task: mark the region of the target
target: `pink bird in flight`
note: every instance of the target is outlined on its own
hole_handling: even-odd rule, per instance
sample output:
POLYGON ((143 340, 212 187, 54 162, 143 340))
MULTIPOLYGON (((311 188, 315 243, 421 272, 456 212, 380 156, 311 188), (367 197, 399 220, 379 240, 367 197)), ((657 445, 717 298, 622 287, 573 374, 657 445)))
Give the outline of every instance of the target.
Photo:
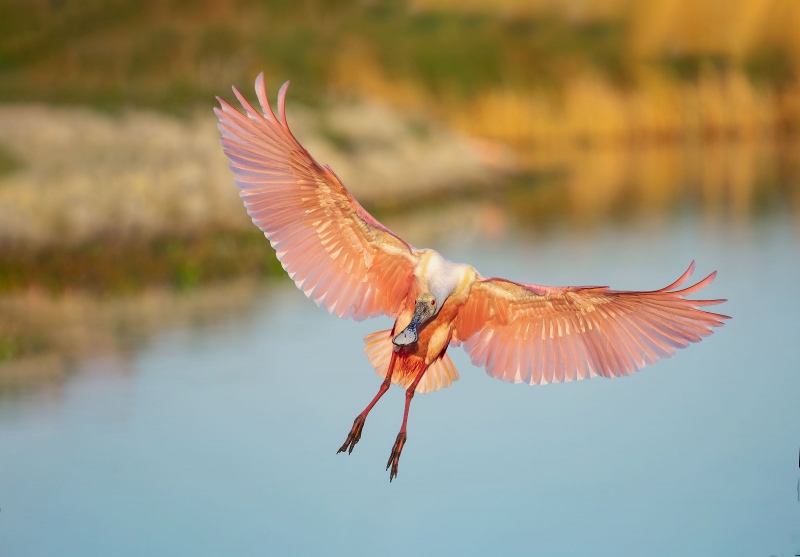
POLYGON ((351 452, 360 439, 367 415, 393 382, 407 390, 403 421, 386 466, 392 480, 397 474, 399 459, 406 441, 409 407, 414 394, 436 391, 458 379, 458 372, 446 352, 450 345, 463 345, 475 366, 485 367, 490 376, 515 383, 543 384, 630 374, 709 335, 729 317, 701 309, 726 300, 689 300, 685 298, 713 282, 716 272, 691 286, 681 288, 693 272, 694 262, 679 279, 658 291, 617 291, 604 287, 547 287, 482 276, 472 266, 449 261, 434 250, 414 248, 378 222, 354 198, 330 168, 317 163, 290 131, 285 114, 286 82, 278 93, 278 118, 268 103, 262 73, 255 80, 255 90, 262 110, 259 114, 234 86, 233 91, 245 110, 242 114, 218 96, 221 107, 215 109, 223 147, 249 215, 271 243, 283 267, 305 295, 337 316, 359 320, 384 314, 396 319, 393 328, 365 336, 365 352, 379 376, 384 378, 377 395, 357 417, 339 452, 351 452))

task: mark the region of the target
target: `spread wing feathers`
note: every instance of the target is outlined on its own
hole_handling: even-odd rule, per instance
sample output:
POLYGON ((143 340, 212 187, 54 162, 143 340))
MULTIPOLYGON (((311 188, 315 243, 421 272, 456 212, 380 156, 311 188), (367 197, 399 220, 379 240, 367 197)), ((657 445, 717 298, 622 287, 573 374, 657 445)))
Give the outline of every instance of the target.
MULTIPOLYGON (((415 389, 416 393, 426 393, 435 391, 441 388, 449 387, 453 382, 459 379, 458 373, 453 363, 447 355, 443 354, 440 358, 432 362, 415 389)), ((393 348, 391 340, 392 329, 373 333, 364 337, 365 346, 364 350, 379 377, 386 378, 393 348)), ((397 384, 407 389, 414 380, 413 374, 403 374, 396 368, 392 378, 392 383, 397 384)))
POLYGON ((285 120, 285 98, 288 82, 280 89, 278 100, 278 120, 270 107, 264 87, 263 73, 256 78, 256 91, 263 113, 258 113, 237 89, 232 89, 245 110, 243 114, 218 97, 222 108, 216 108, 222 144, 249 215, 270 241, 284 268, 302 291, 319 305, 342 317, 352 317, 358 320, 383 313, 394 317, 400 312, 418 257, 414 249, 380 224, 360 206, 329 167, 319 165, 294 137, 285 120))
POLYGON ((546 287, 517 283, 497 278, 483 279, 474 284, 469 298, 461 310, 456 322, 456 334, 476 366, 485 366, 489 375, 506 381, 540 384, 578 380, 597 376, 612 377, 630 374, 662 358, 671 357, 678 348, 684 348, 708 335, 728 317, 700 309, 726 300, 688 300, 684 298, 713 282, 716 272, 691 287, 675 290, 688 279, 694 268, 694 261, 689 268, 675 283, 652 292, 614 291, 604 287, 546 287))

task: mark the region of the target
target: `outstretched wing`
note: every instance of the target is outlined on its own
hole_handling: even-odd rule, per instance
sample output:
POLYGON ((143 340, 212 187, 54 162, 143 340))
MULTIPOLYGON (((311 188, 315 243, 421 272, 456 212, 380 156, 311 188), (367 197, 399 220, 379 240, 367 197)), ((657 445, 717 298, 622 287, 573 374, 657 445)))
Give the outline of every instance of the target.
POLYGON ((456 320, 456 339, 463 342, 475 366, 485 366, 488 374, 497 378, 517 383, 543 384, 576 380, 597 376, 612 377, 630 374, 662 358, 671 357, 675 351, 712 334, 712 328, 722 325, 727 316, 709 312, 699 308, 720 303, 726 300, 688 300, 684 298, 710 284, 716 273, 687 288, 676 290, 693 273, 693 261, 689 268, 675 283, 652 292, 614 291, 604 287, 545 287, 492 278, 476 281, 456 320))
POLYGON ((278 94, 278 120, 272 110, 266 95, 262 73, 256 78, 255 89, 264 115, 258 113, 234 87, 234 92, 244 109, 244 115, 218 97, 222 108, 215 108, 223 147, 249 215, 270 241, 284 268, 302 291, 319 305, 342 317, 352 317, 358 320, 381 314, 396 316, 401 310, 418 257, 414 249, 379 223, 361 207, 328 166, 319 165, 294 137, 285 120, 285 98, 288 82, 283 85, 278 94))

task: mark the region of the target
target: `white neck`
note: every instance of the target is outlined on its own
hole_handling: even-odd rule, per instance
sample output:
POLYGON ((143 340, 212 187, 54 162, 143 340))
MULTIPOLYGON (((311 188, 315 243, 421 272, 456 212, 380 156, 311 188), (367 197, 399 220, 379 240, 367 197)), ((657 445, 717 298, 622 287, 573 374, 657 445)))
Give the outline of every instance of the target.
POLYGON ((446 259, 434 250, 425 250, 425 255, 421 258, 420 263, 415 271, 415 275, 420 279, 425 287, 432 293, 436 300, 436 311, 434 315, 440 310, 445 301, 459 285, 470 267, 465 264, 454 263, 446 259))

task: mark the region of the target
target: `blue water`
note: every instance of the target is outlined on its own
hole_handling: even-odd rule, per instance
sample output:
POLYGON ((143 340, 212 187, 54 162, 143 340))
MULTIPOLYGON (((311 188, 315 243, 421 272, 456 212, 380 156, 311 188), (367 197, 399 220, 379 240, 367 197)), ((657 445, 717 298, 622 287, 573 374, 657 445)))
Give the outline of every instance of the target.
POLYGON ((798 450, 800 446, 800 370, 795 353, 800 342, 800 230, 784 217, 745 226, 705 225, 690 219, 659 225, 631 225, 578 236, 566 230, 543 237, 532 233, 510 234, 492 243, 450 239, 435 247, 453 259, 472 262, 482 273, 544 284, 609 284, 616 288, 656 289, 673 281, 694 258, 698 261, 697 279, 717 268, 719 279, 703 294, 731 299, 719 310, 734 317, 712 337, 631 377, 535 387, 502 383, 471 366, 461 349, 450 350, 462 378, 449 389, 414 398, 398 479, 390 484, 384 467, 402 418, 403 391, 393 388, 370 415, 361 441, 351 456, 335 455, 356 416, 376 392, 379 382, 361 350, 363 335, 390 326, 386 318, 359 323, 332 318, 285 283, 257 301, 254 313, 208 327, 162 333, 129 358, 82 361, 57 394, 33 391, 0 401, 0 554, 9 556, 274 555, 665 555, 786 556, 800 553, 800 503, 798 499, 798 450))

